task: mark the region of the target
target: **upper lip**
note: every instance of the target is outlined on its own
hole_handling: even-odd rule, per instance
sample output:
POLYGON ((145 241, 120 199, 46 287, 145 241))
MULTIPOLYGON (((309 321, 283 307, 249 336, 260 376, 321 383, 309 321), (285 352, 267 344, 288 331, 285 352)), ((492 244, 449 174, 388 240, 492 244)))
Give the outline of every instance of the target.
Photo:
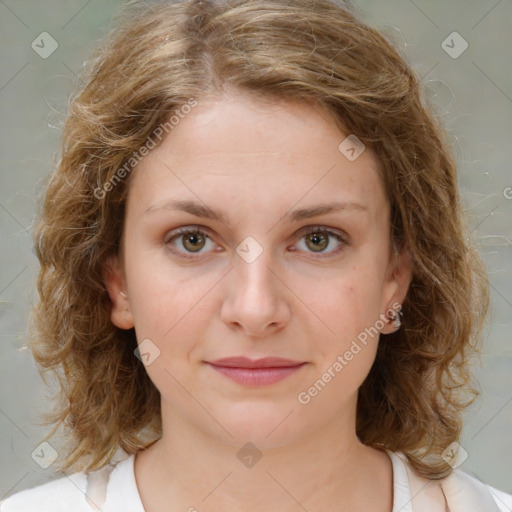
POLYGON ((305 363, 302 361, 295 361, 288 359, 276 357, 267 357, 255 360, 245 357, 230 357, 228 358, 223 358, 212 361, 209 363, 218 366, 244 368, 254 368, 287 367, 297 366, 305 363))

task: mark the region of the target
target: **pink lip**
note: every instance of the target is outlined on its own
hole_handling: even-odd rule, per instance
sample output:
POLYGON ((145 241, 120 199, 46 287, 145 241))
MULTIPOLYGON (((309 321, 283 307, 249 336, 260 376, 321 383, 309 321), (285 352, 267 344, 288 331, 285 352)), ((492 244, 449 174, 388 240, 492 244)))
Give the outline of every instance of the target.
POLYGON ((220 359, 207 363, 218 372, 240 384, 251 387, 255 387, 265 385, 269 385, 282 380, 299 370, 305 363, 282 358, 270 357, 254 360, 244 357, 233 357, 220 359))

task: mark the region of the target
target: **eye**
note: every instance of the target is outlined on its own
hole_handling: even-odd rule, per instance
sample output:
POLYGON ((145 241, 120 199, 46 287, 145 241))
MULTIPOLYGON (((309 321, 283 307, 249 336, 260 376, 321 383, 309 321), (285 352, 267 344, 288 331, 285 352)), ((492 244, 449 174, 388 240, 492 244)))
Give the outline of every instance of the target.
POLYGON ((345 237, 338 233, 317 225, 314 227, 309 227, 304 231, 303 229, 299 234, 300 238, 305 240, 305 244, 307 248, 312 250, 313 253, 319 253, 324 254, 326 248, 331 245, 329 238, 335 238, 339 245, 339 247, 326 253, 329 255, 336 254, 342 250, 347 243, 345 237))
MULTIPOLYGON (((179 245, 184 248, 186 252, 193 253, 200 253, 201 249, 206 246, 206 242, 209 241, 213 243, 205 232, 197 227, 189 227, 185 228, 180 228, 169 234, 173 236, 166 237, 165 243, 177 247, 173 242, 175 239, 180 241, 179 245)), ((179 250, 171 249, 172 252, 189 257, 184 255, 183 251, 179 250)))
MULTIPOLYGON (((203 248, 207 248, 208 244, 215 245, 205 231, 196 226, 182 227, 168 234, 164 242, 172 247, 169 249, 174 253, 186 258, 194 258, 194 256, 189 256, 186 254, 201 254, 203 248)), ((311 226, 300 231, 295 235, 305 240, 306 251, 328 256, 340 252, 348 243, 345 236, 321 226, 311 226), (324 250, 332 245, 329 238, 334 238, 338 244, 337 248, 327 252, 324 250)), ((297 250, 293 247, 292 251, 297 250)))

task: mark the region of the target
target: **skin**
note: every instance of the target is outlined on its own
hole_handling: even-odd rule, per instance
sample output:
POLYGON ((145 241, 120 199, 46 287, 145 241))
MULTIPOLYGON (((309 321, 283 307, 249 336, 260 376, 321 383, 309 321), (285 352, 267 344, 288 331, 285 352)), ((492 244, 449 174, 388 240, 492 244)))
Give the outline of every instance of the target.
MULTIPOLYGON (((379 173, 379 163, 368 148, 354 161, 349 161, 337 148, 349 133, 342 133, 329 116, 318 107, 300 102, 263 102, 243 92, 226 90, 221 96, 202 100, 132 172, 120 255, 111 257, 105 280, 112 303, 111 321, 123 330, 135 327, 138 343, 148 338, 161 352, 145 369, 161 394, 163 437, 135 457, 135 478, 146 512, 185 510, 216 511, 323 511, 328 510, 390 512, 392 508, 392 465, 387 454, 359 443, 355 429, 357 391, 373 364, 379 337, 375 335, 307 405, 300 404, 296 396, 309 388, 348 349, 359 334, 377 322, 394 303, 403 303, 411 277, 408 253, 394 254, 390 241, 390 208, 379 173), (231 356, 263 357, 276 356, 307 363, 297 373, 275 384, 253 388, 234 383, 204 362, 231 356), (282 218, 290 210, 333 201, 357 202, 366 209, 347 209, 291 223, 282 218), (189 199, 224 212, 226 223, 161 207, 171 199, 189 199), (319 250, 301 228, 322 226, 346 237, 341 243, 331 235, 319 250), (236 253, 237 246, 250 235, 264 251, 250 264, 236 253), (262 457, 253 467, 245 467, 236 454, 247 442, 254 443, 262 457), (172 237, 176 228, 199 225, 207 236, 191 242, 188 235, 172 237)), ((390 322, 380 322, 382 334, 394 331, 390 322)))

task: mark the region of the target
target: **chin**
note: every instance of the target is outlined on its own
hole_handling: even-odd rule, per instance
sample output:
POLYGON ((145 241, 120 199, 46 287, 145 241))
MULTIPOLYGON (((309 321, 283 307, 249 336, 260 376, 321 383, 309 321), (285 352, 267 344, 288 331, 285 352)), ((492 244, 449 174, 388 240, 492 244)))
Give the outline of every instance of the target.
POLYGON ((216 435, 222 437, 222 441, 235 447, 239 447, 251 442, 261 450, 283 447, 300 439, 308 425, 303 425, 298 423, 297 407, 292 405, 285 407, 281 404, 275 403, 256 403, 247 404, 238 403, 230 410, 218 411, 213 415, 217 420, 231 435, 231 437, 224 429, 216 430, 216 435))

